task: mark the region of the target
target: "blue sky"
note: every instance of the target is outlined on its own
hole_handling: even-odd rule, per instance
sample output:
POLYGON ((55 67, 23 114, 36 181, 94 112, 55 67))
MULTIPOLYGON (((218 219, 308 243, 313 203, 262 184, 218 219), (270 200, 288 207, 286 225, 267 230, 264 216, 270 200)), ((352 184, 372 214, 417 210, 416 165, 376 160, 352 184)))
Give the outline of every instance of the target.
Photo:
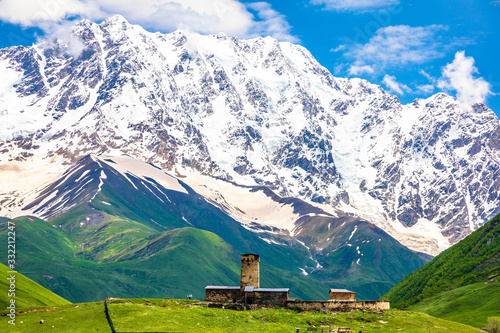
POLYGON ((139 24, 151 31, 169 32, 180 28, 202 33, 216 33, 221 32, 243 38, 270 35, 280 40, 298 43, 309 49, 319 62, 337 77, 360 77, 382 86, 399 97, 406 104, 417 98, 426 98, 438 92, 447 92, 466 104, 483 101, 500 116, 500 0, 302 0, 293 2, 282 0, 270 0, 266 2, 227 0, 55 0, 49 1, 27 0, 0 0, 0 47, 19 45, 30 45, 40 38, 67 28, 72 19, 87 18, 97 22, 114 14, 121 14, 131 23, 139 24))

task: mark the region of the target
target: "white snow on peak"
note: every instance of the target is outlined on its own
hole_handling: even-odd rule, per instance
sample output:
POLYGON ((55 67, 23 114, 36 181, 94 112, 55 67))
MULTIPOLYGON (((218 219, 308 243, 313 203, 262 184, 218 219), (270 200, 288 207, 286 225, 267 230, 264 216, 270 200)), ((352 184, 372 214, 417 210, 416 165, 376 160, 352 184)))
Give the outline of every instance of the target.
POLYGON ((98 157, 101 163, 105 163, 122 174, 133 184, 133 183, 127 176, 127 174, 133 175, 147 182, 146 178, 154 179, 158 183, 167 189, 188 194, 187 190, 182 186, 176 178, 168 174, 163 170, 131 157, 122 155, 117 156, 115 155, 102 155, 98 157))
MULTIPOLYGON (((85 57, 78 59, 71 55, 70 45, 44 43, 0 53, 0 144, 21 136, 41 147, 23 163, 6 156, 22 156, 26 151, 12 144, 0 159, 7 170, 0 173, 0 194, 9 196, 7 214, 15 214, 14 195, 4 189, 12 189, 26 200, 33 195, 34 188, 45 183, 41 174, 53 176, 62 170, 64 163, 88 153, 105 151, 126 154, 188 175, 187 181, 198 190, 205 186, 204 194, 248 227, 256 223, 297 235, 307 227, 296 228, 297 215, 290 206, 278 204, 263 194, 233 185, 219 185, 218 178, 248 186, 267 186, 282 197, 295 197, 312 202, 319 198, 327 212, 343 212, 375 224, 412 249, 435 255, 478 227, 499 210, 500 197, 494 171, 500 166, 500 155, 495 135, 499 128, 498 117, 484 105, 464 105, 443 93, 405 105, 378 86, 361 79, 334 78, 304 47, 268 38, 243 40, 222 34, 206 36, 180 31, 167 34, 151 33, 115 15, 99 24, 88 21, 78 22, 73 30, 85 45, 85 57), (23 168, 23 182, 17 187, 9 178, 23 168), (248 195, 255 199, 255 208, 241 199, 248 195), (37 175, 33 163, 39 163, 46 169, 37 175)), ((132 183, 131 177, 160 179, 165 188, 185 192, 179 182, 166 174, 121 160, 116 168, 132 183)))
POLYGON ((264 241, 269 244, 273 244, 282 246, 286 246, 287 244, 281 242, 275 241, 277 240, 262 237, 258 237, 264 241))
POLYGON ((300 216, 299 214, 295 213, 292 206, 278 203, 261 191, 254 191, 250 188, 243 187, 221 180, 195 173, 189 173, 183 180, 199 193, 214 202, 233 218, 245 225, 252 223, 257 223, 264 226, 274 227, 282 230, 286 230, 292 232, 295 227, 295 223, 300 216))

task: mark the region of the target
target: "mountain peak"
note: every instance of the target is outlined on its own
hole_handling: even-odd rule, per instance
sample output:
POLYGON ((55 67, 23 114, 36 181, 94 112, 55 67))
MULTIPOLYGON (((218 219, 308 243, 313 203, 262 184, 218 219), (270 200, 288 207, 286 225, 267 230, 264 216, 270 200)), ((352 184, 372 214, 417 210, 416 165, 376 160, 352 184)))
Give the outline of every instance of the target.
POLYGON ((104 20, 100 25, 106 26, 111 25, 130 25, 130 23, 123 16, 119 14, 116 14, 104 20))
POLYGON ((434 254, 472 231, 497 212, 500 205, 500 150, 498 146, 500 123, 491 110, 481 105, 474 106, 475 113, 444 93, 403 106, 398 98, 366 80, 337 78, 320 65, 305 48, 266 37, 247 40, 229 38, 222 34, 207 36, 177 32, 166 34, 151 33, 131 25, 121 16, 115 15, 90 30, 81 29, 80 34, 85 44, 78 56, 68 56, 66 49, 54 47, 38 52, 25 48, 0 50, 1 73, 12 79, 0 104, 0 138, 8 149, 0 155, 1 159, 25 161, 32 151, 24 151, 14 143, 42 138, 40 154, 63 156, 69 164, 88 154, 119 151, 181 174, 197 173, 247 186, 264 186, 285 197, 295 197, 360 217, 376 224, 412 248, 434 254))

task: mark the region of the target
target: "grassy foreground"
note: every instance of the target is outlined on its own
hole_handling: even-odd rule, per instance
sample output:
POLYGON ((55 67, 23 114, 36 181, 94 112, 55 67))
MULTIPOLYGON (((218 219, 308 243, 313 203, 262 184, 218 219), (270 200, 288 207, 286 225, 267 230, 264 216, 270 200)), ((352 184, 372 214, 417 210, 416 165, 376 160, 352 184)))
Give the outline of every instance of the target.
POLYGON ((0 332, 65 332, 69 333, 76 332, 112 332, 105 316, 103 302, 96 303, 86 303, 74 304, 56 307, 49 307, 37 309, 33 309, 17 314, 15 320, 15 326, 8 323, 9 318, 5 316, 0 317, 0 332), (39 322, 43 320, 43 325, 39 322))
MULTIPOLYGON (((198 301, 188 300, 154 299, 126 299, 110 301, 109 306, 110 313, 116 332, 234 332, 296 332, 297 327, 302 332, 306 332, 309 327, 324 328, 350 327, 353 332, 384 332, 437 333, 444 332, 465 333, 484 332, 475 328, 442 319, 435 318, 423 313, 395 310, 386 311, 382 313, 365 313, 358 311, 347 313, 303 312, 281 309, 242 311, 210 308, 194 305, 198 301)), ((0 331, 14 332, 112 332, 105 318, 103 302, 77 304, 33 310, 16 315, 16 326, 8 325, 6 317, 0 317, 0 331)))

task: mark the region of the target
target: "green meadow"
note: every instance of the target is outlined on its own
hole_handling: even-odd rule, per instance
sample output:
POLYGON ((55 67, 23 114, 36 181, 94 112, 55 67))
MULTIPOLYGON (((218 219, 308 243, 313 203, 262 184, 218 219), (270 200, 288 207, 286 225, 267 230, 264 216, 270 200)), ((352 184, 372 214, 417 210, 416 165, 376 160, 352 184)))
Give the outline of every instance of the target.
MULTIPOLYGON (((443 319, 439 319, 420 312, 396 310, 380 312, 366 312, 358 311, 343 313, 335 313, 319 311, 309 312, 301 312, 283 309, 268 309, 241 311, 202 306, 195 300, 155 299, 122 299, 109 301, 109 311, 113 325, 117 332, 198 332, 209 333, 272 332, 295 333, 297 328, 302 332, 307 332, 308 328, 323 330, 336 329, 340 327, 350 327, 352 332, 382 332, 386 333, 397 332, 422 333, 473 333, 482 331, 473 327, 443 319)), ((17 325, 9 327, 9 332, 112 332, 105 315, 103 302, 74 304, 30 310, 17 315, 16 319, 17 325)), ((8 326, 6 317, 1 317, 0 328, 8 326)))

